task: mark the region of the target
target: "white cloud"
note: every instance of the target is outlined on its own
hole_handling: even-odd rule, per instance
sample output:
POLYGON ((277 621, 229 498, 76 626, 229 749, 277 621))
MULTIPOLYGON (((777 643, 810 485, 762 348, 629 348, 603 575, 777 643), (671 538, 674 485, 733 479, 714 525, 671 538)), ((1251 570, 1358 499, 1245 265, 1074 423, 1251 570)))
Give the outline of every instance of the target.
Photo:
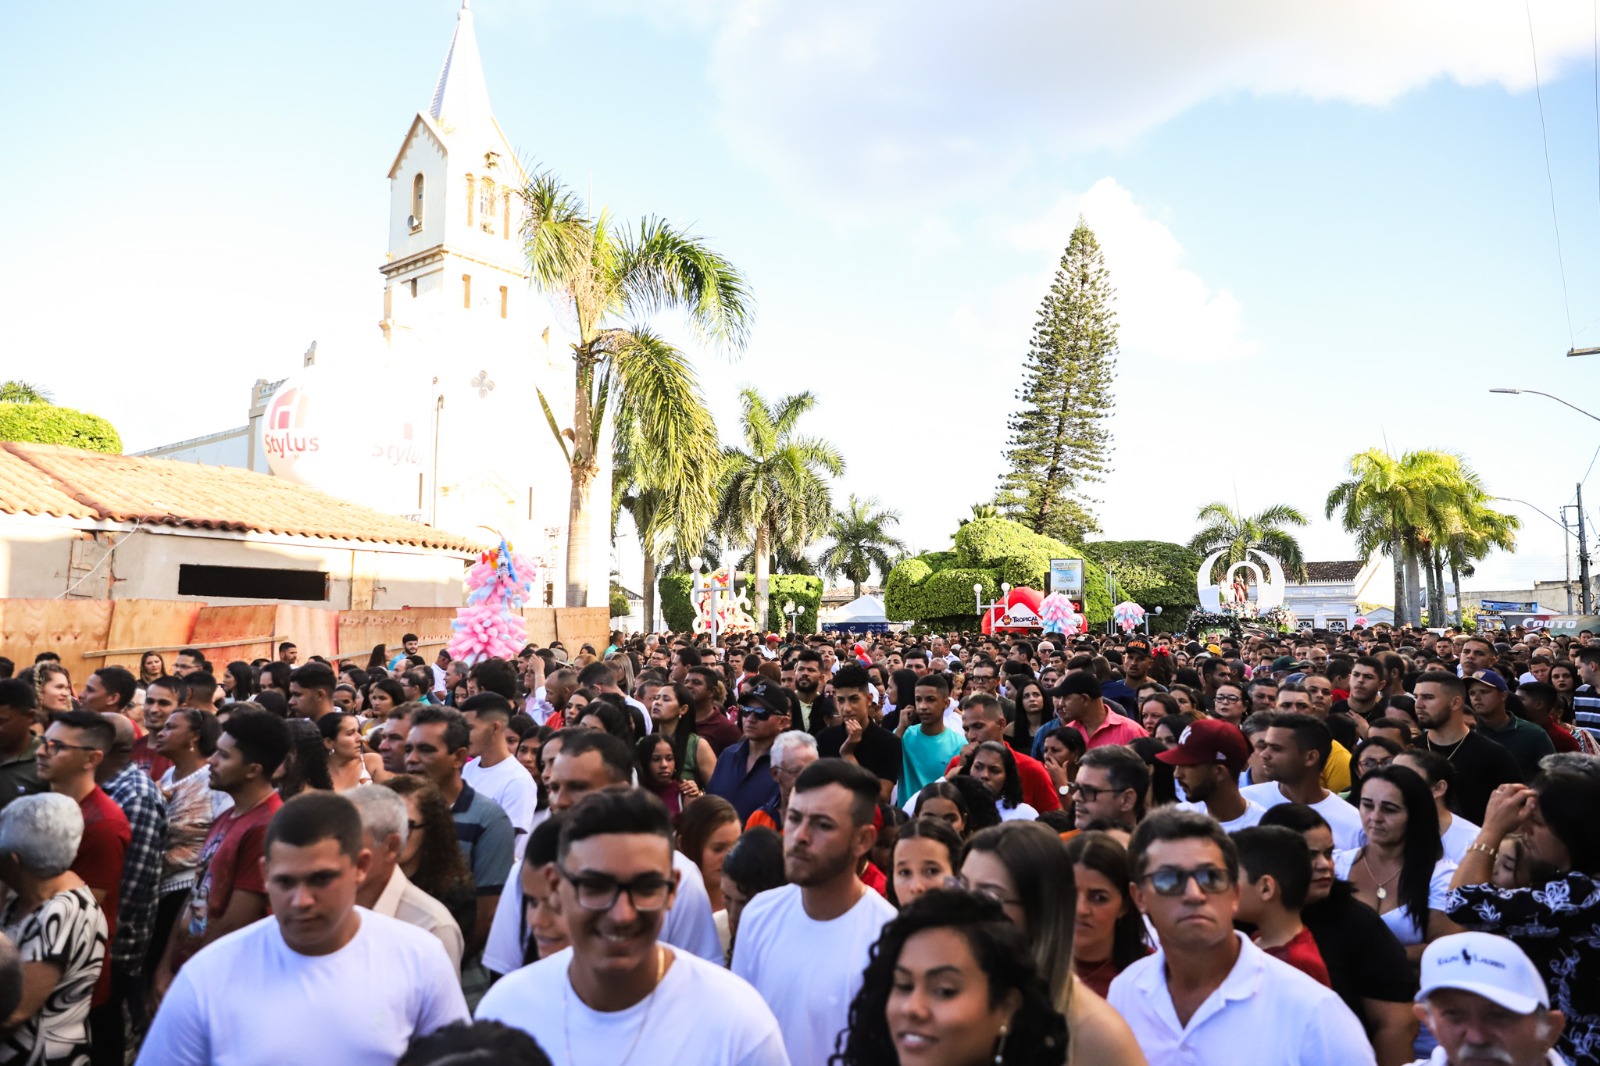
POLYGON ((1227 289, 1215 288, 1183 264, 1184 248, 1168 226, 1150 215, 1116 179, 1106 176, 1084 193, 1064 196, 1040 218, 1006 231, 1007 240, 1020 252, 1049 254, 1048 268, 1011 279, 989 292, 979 305, 962 304, 953 320, 958 334, 970 343, 995 342, 1015 348, 1015 338, 993 336, 983 323, 1008 322, 1026 328, 1051 281, 1059 252, 1064 249, 1080 214, 1095 232, 1116 290, 1120 348, 1127 355, 1199 363, 1212 363, 1249 357, 1258 351, 1258 345, 1246 336, 1240 302, 1227 289))
MULTIPOLYGON (((816 0, 810 4, 742 3, 729 9, 714 44, 710 77, 720 97, 722 127, 737 151, 785 187, 835 207, 914 208, 952 195, 983 196, 1040 157, 1123 143, 1204 101, 1242 92, 1379 106, 1437 79, 1523 91, 1534 82, 1524 6, 1495 0, 1216 0, 1005 2, 978 5, 930 0, 816 0)), ((1570 60, 1590 60, 1594 17, 1588 5, 1538 0, 1533 17, 1542 74, 1548 81, 1570 60)))

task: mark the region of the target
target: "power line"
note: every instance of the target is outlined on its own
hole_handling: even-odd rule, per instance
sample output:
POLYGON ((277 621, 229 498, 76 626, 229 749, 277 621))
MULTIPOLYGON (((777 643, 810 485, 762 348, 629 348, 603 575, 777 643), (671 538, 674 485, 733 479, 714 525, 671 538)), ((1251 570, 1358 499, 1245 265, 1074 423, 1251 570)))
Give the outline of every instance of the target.
POLYGON ((1546 124, 1542 101, 1542 93, 1532 19, 1530 0, 1525 0, 1525 10, 1530 40, 1530 45, 1535 81, 1535 87, 1549 194, 1558 255, 1558 266, 1561 279, 1565 313, 1571 345, 1575 347, 1575 342, 1562 246, 1553 181, 1553 173, 1549 156, 1546 124))

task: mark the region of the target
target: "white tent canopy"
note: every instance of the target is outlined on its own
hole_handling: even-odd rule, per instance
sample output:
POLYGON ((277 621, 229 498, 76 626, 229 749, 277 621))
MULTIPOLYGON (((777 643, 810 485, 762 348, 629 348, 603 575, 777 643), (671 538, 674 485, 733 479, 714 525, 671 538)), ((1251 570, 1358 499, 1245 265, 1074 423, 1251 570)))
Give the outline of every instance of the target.
POLYGON ((864 595, 830 613, 825 624, 830 627, 847 628, 857 628, 868 625, 886 625, 888 621, 881 598, 871 595, 864 595))

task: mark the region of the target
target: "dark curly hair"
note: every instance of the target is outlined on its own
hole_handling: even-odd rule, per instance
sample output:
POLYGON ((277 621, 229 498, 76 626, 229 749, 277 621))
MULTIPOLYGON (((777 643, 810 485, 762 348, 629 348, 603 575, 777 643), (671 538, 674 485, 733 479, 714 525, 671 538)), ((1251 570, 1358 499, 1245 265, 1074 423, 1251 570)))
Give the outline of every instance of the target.
POLYGON ((888 1026, 887 1009, 894 981, 894 971, 906 942, 915 934, 929 929, 950 928, 964 937, 989 983, 989 1003, 996 1004, 1011 990, 1019 991, 1023 1001, 1011 1020, 1001 1054, 994 1061, 1002 1066, 1062 1066, 1068 1049, 1067 1021, 1052 1005, 1044 979, 1037 973, 1022 930, 1008 920, 998 902, 962 889, 942 888, 928 891, 906 907, 886 925, 871 950, 859 992, 850 1005, 847 1027, 839 1034, 829 1066, 892 1066, 899 1061, 888 1026))
MULTIPOLYGON (((382 783, 403 797, 415 794, 424 834, 417 857, 417 872, 408 876, 417 887, 449 908, 469 941, 472 935, 468 929, 475 925, 475 885, 470 869, 457 841, 454 821, 449 805, 436 785, 421 776, 400 773, 382 783)), ((521 891, 513 884, 506 887, 505 891, 521 891)))

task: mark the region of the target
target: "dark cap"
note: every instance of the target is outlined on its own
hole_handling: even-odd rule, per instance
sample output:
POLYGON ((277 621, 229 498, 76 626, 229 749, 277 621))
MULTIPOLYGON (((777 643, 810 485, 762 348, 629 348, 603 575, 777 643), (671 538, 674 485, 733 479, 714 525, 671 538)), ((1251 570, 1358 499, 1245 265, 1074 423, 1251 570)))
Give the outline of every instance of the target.
POLYGON ((792 714, 792 707, 787 693, 779 686, 769 681, 763 680, 751 686, 740 698, 739 703, 742 708, 757 709, 751 705, 758 705, 760 710, 770 714, 787 715, 792 714))
POLYGON ((1102 698, 1102 687, 1095 675, 1087 670, 1073 670, 1066 673, 1058 685, 1048 691, 1050 697, 1063 697, 1073 695, 1080 695, 1096 698, 1102 698))
POLYGON ((1503 693, 1508 692, 1508 686, 1504 679, 1496 671, 1484 669, 1471 674, 1463 675, 1462 679, 1470 692, 1470 686, 1474 683, 1484 684, 1499 690, 1503 693))

